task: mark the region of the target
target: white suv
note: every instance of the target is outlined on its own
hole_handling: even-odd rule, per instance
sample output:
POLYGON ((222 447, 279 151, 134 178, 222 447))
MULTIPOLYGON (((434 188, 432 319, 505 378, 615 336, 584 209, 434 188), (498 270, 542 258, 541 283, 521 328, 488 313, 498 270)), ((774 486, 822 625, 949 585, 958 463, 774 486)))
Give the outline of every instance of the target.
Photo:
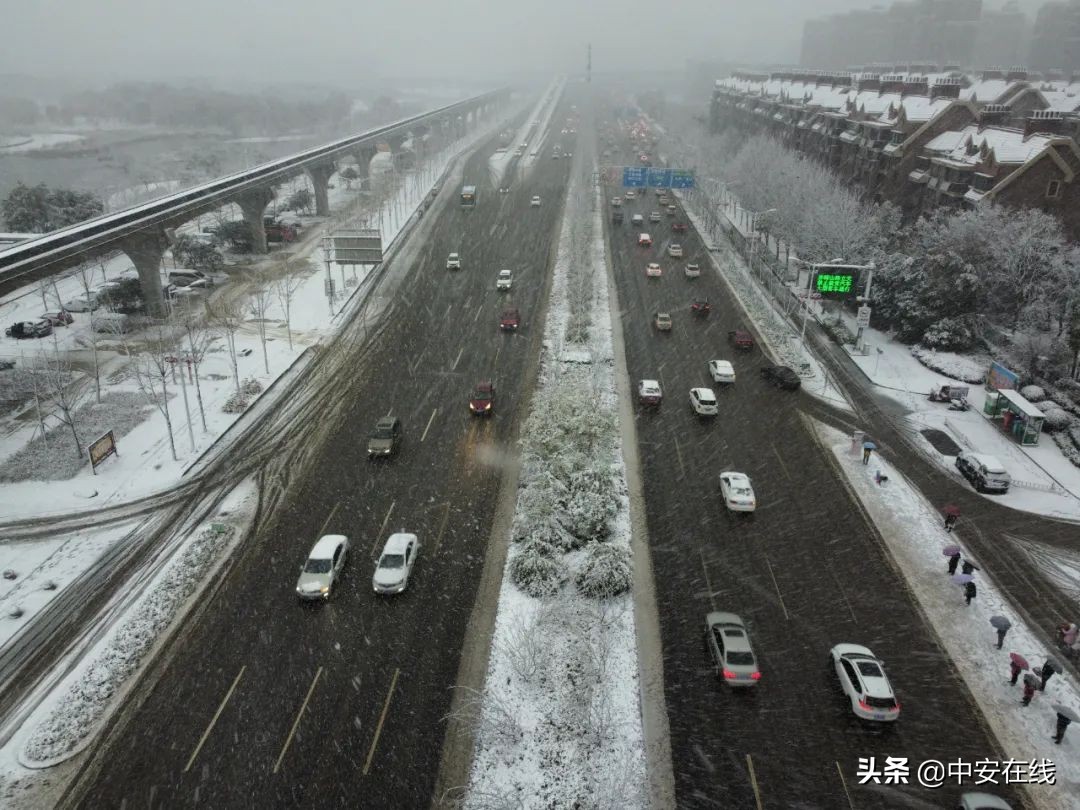
POLYGON ((694 412, 700 416, 716 416, 718 412, 717 400, 713 391, 709 388, 694 388, 690 390, 690 403, 694 412))
POLYGON ((331 597, 333 589, 343 570, 349 544, 347 538, 342 535, 326 535, 318 540, 312 549, 305 564, 301 568, 301 572, 297 582, 296 592, 301 600, 327 600, 331 597))
POLYGON ((456 253, 450 253, 447 259, 446 266, 448 270, 452 269, 457 270, 461 269, 461 263, 459 254, 455 252, 456 253))
POLYGON ((900 713, 900 704, 896 699, 890 683, 884 671, 882 662, 867 648, 861 645, 844 643, 834 646, 830 652, 830 661, 834 666, 842 689, 849 700, 855 715, 862 719, 880 722, 896 722, 900 713))

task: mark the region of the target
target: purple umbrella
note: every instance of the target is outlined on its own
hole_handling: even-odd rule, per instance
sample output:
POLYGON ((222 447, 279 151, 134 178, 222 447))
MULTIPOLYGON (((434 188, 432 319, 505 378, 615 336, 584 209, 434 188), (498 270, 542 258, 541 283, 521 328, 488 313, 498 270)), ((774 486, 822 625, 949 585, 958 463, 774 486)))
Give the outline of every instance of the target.
POLYGON ((963 585, 973 581, 974 578, 973 575, 967 574, 955 574, 951 576, 951 581, 959 585, 963 585))
POLYGON ((942 555, 950 557, 957 555, 961 553, 961 548, 957 545, 948 545, 942 549, 942 555))

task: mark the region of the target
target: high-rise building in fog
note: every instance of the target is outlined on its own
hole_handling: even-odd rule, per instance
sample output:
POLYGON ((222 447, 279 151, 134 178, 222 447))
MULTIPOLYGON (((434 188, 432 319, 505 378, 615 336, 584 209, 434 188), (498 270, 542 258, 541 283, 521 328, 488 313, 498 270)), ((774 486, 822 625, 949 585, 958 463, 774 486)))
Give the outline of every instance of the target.
POLYGON ((1080 72, 1080 0, 1057 0, 1040 6, 1035 19, 1028 56, 1028 66, 1039 71, 1058 69, 1068 74, 1080 72))
POLYGON ((982 0, 896 0, 891 5, 830 15, 807 21, 804 28, 800 63, 807 68, 841 69, 878 63, 891 64, 911 63, 973 67, 985 64, 1006 65, 1020 63, 1025 53, 1026 19, 1014 1, 999 9, 985 9, 982 0))

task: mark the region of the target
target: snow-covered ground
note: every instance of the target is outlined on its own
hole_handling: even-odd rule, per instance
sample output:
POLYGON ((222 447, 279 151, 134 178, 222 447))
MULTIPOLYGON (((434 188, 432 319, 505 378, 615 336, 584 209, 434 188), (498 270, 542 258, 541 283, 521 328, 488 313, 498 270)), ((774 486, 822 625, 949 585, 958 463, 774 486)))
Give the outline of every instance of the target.
MULTIPOLYGON (((565 80, 558 80, 538 101, 517 131, 505 151, 494 154, 489 158, 489 167, 493 185, 498 188, 508 184, 505 175, 519 145, 526 142, 530 131, 537 133, 533 141, 529 143, 529 150, 539 147, 536 139, 544 130, 535 126, 534 122, 542 119, 546 124, 562 95, 565 85, 565 80)), ((521 166, 526 167, 527 155, 521 158, 521 166)))
MULTIPOLYGON (((981 384, 963 382, 959 374, 968 369, 958 365, 955 378, 936 372, 921 363, 906 346, 889 339, 887 335, 872 328, 863 331, 868 354, 851 354, 852 361, 875 385, 910 411, 908 418, 915 430, 936 429, 948 434, 960 448, 991 454, 998 458, 1010 472, 1014 485, 1007 494, 985 496, 1019 509, 1071 520, 1080 520, 1080 470, 1069 462, 1049 436, 1043 434, 1037 447, 1023 447, 1001 432, 997 424, 982 414, 987 392, 981 384), (929 391, 945 384, 963 384, 968 386, 971 409, 965 412, 951 410, 947 404, 929 402, 929 391)), ((954 463, 955 456, 941 454, 927 443, 927 450, 936 461, 957 475, 954 463)), ((985 374, 988 365, 975 360, 967 361, 985 374)), ((940 367, 947 368, 958 361, 948 358, 940 367)), ((845 313, 843 317, 853 324, 855 320, 845 313)))
POLYGON ((84 136, 67 133, 42 133, 32 135, 26 138, 12 139, 11 145, 0 144, 0 152, 7 154, 27 152, 55 148, 79 141, 84 140, 84 136))
MULTIPOLYGON (((522 544, 512 545, 501 589, 486 685, 482 696, 472 772, 464 807, 600 807, 643 808, 647 805, 645 763, 633 606, 630 594, 597 600, 582 596, 571 580, 546 599, 528 596, 512 582, 511 568, 522 544)), ((599 412, 611 416, 616 397, 600 192, 580 193, 581 173, 572 175, 554 270, 554 280, 545 324, 543 366, 531 407, 534 415, 572 378, 581 390, 589 390, 599 412), (570 272, 593 274, 588 346, 567 344, 564 337, 570 308, 570 272), (581 220, 592 220, 592 232, 588 242, 575 248, 572 231, 581 220), (587 356, 593 362, 583 365, 577 362, 587 356)), ((615 468, 617 507, 606 544, 625 551, 630 543, 629 505, 621 452, 612 420, 610 458, 597 461, 615 468)), ((525 482, 519 489, 518 520, 524 516, 530 473, 526 463, 525 482)), ((586 551, 566 553, 570 567, 580 566, 586 551)), ((530 438, 526 438, 524 452, 528 455, 530 438)))
MULTIPOLYGON (((1021 705, 1021 685, 1010 685, 1010 652, 1022 655, 1034 667, 1041 667, 1048 657, 1058 657, 1058 652, 1046 649, 993 583, 991 570, 977 573, 977 595, 969 606, 965 604, 961 588, 950 580, 942 548, 954 544, 964 548, 963 521, 952 535, 944 531, 942 517, 899 472, 878 455, 868 467, 861 464, 861 456, 851 450, 851 438, 824 425, 814 425, 819 437, 834 455, 852 489, 866 509, 951 660, 955 664, 1007 757, 1025 764, 1046 759, 1056 765, 1057 784, 1028 786, 1033 805, 1041 810, 1069 810, 1080 806, 1080 723, 1068 730, 1061 745, 1052 742, 1056 720, 1053 704, 1065 705, 1080 714, 1080 687, 1068 673, 1051 677, 1044 692, 1037 692, 1029 707, 1021 705), (1011 624, 1001 651, 996 648, 996 633, 989 620, 995 616, 1004 616, 1011 624), (882 486, 874 482, 878 470, 889 478, 882 486)), ((893 682, 902 702, 906 685, 893 682)), ((993 791, 990 784, 973 789, 993 791)), ((1079 556, 1070 561, 1073 566, 1080 566, 1079 556)))

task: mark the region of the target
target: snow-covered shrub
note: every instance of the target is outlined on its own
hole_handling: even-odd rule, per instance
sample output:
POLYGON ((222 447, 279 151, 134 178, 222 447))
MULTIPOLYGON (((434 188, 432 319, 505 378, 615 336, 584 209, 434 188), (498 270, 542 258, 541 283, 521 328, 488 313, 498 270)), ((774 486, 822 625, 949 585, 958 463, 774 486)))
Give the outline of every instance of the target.
POLYGON ((1051 432, 1051 437, 1061 450, 1063 455, 1075 466, 1080 467, 1080 451, 1067 432, 1063 431, 1051 432))
POLYGON ((262 392, 263 388, 262 384, 256 378, 246 378, 241 385, 241 393, 249 397, 253 397, 262 392))
POLYGON ((536 598, 551 596, 557 593, 567 578, 566 566, 552 545, 536 541, 528 541, 517 546, 509 563, 509 572, 515 585, 525 593, 536 598))
POLYGON ((576 548, 588 543, 601 541, 608 536, 610 530, 609 521, 616 515, 617 508, 614 500, 586 488, 573 492, 565 507, 563 524, 578 542, 576 548))
POLYGON ((1024 386, 1020 389, 1020 394, 1032 403, 1036 403, 1046 399, 1046 391, 1040 386, 1032 384, 1024 386))
POLYGON ((247 407, 249 403, 248 398, 243 394, 238 392, 232 394, 225 402, 223 408, 223 412, 230 414, 238 414, 243 412, 247 407))
MULTIPOLYGON (((1076 403, 1080 402, 1080 398, 1075 399, 1059 387, 1049 391, 1049 399, 1060 408, 1080 418, 1080 406, 1076 403)), ((1061 381, 1059 381, 1059 386, 1061 385, 1061 381)))
POLYGON ((1069 427, 1074 418, 1065 411, 1057 407, 1049 407, 1043 411, 1045 419, 1044 424, 1045 429, 1049 432, 1063 430, 1069 427))
POLYGON ((937 321, 926 329, 921 339, 921 344, 934 350, 953 351, 963 351, 969 349, 975 344, 976 336, 973 330, 963 319, 948 317, 937 321))
POLYGON ((609 598, 628 591, 632 585, 632 569, 630 559, 630 551, 628 547, 597 543, 589 548, 575 579, 578 589, 583 595, 594 598, 609 598))
POLYGON ((980 384, 984 381, 988 364, 984 359, 935 350, 916 345, 911 347, 910 352, 921 363, 928 368, 951 378, 971 384, 980 384))

